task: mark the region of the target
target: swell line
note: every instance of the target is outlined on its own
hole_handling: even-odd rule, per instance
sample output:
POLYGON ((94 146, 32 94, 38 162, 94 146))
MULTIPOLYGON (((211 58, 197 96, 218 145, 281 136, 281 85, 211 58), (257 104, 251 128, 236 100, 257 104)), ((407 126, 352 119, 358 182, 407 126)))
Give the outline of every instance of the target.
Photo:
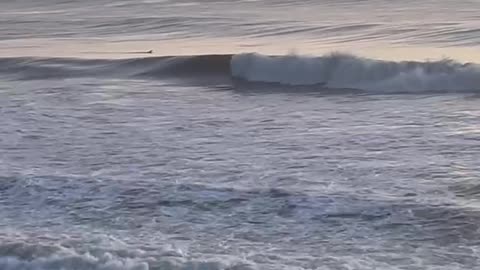
POLYGON ((104 77, 162 79, 176 78, 181 79, 189 79, 215 77, 255 83, 279 84, 292 87, 301 86, 323 86, 330 89, 355 89, 371 92, 398 93, 402 92, 417 93, 432 91, 449 92, 476 92, 480 90, 480 65, 472 63, 462 63, 448 59, 436 61, 390 61, 378 60, 338 53, 315 57, 293 55, 271 56, 252 53, 231 55, 215 55, 173 56, 102 60, 96 59, 56 58, 0 58, 0 76, 15 80, 50 79, 76 77, 104 77))

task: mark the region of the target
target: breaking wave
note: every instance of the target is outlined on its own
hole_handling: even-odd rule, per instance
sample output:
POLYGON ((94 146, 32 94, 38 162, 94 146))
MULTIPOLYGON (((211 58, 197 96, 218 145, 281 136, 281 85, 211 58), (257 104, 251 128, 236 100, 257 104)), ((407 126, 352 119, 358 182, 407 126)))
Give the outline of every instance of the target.
POLYGON ((160 79, 171 78, 192 79, 210 76, 225 78, 235 82, 248 82, 271 83, 292 86, 312 86, 333 89, 353 89, 366 91, 394 93, 403 92, 413 93, 430 91, 449 92, 472 92, 480 90, 480 65, 472 63, 460 63, 449 59, 422 62, 418 61, 387 61, 364 58, 352 55, 336 53, 317 57, 312 57, 292 55, 280 56, 270 56, 253 53, 225 55, 176 56, 141 58, 122 60, 96 60, 57 58, 6 58, 0 59, 0 75, 12 79, 50 79, 70 77, 116 77, 160 79))
POLYGON ((322 57, 303 57, 295 55, 276 57, 253 54, 240 54, 232 57, 231 67, 233 76, 250 81, 267 82, 291 85, 313 85, 320 84, 330 88, 346 88, 370 91, 401 92, 440 91, 474 91, 480 89, 480 67, 475 64, 462 64, 448 59, 431 62, 425 62, 407 61, 399 62, 375 60, 343 54, 333 54, 322 57))

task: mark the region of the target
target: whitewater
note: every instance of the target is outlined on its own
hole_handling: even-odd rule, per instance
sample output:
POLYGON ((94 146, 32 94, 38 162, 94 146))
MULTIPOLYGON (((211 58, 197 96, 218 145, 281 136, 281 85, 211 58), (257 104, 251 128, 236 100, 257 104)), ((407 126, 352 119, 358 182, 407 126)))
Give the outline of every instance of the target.
POLYGON ((480 110, 479 1, 428 0, 420 1, 370 0, 366 1, 216 0, 81 1, 49 0, 37 2, 22 0, 0 2, 0 270, 301 270, 305 269, 394 270, 468 270, 480 268, 480 187, 478 180, 480 173, 480 110))

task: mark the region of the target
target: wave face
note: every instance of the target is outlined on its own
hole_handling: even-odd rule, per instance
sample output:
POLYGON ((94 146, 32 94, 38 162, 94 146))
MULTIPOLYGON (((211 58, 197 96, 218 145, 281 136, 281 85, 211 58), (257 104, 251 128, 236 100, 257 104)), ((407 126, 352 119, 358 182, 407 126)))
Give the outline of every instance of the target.
POLYGON ((253 53, 227 55, 173 56, 129 59, 125 60, 95 60, 52 58, 8 58, 0 59, 0 74, 12 79, 43 79, 77 77, 108 77, 162 79, 169 78, 196 79, 206 77, 218 77, 239 82, 244 81, 251 82, 280 84, 290 86, 309 86, 333 89, 352 89, 370 92, 392 93, 441 92, 474 92, 480 90, 480 65, 470 63, 464 64, 448 59, 437 61, 422 62, 416 61, 403 61, 399 62, 376 60, 344 54, 334 54, 318 57, 310 57, 293 55, 279 56, 270 56, 253 53))

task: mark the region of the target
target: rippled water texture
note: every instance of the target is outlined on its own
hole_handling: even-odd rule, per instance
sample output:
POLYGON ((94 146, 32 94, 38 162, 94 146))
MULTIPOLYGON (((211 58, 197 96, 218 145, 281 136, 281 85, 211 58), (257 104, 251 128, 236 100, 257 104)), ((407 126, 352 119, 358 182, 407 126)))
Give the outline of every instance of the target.
POLYGON ((480 18, 477 11, 480 7, 479 1, 430 0, 424 1, 392 1, 382 0, 360 1, 291 1, 277 0, 255 1, 172 1, 168 0, 146 1, 121 0, 117 1, 60 1, 51 0, 39 2, 21 1, 10 1, 2 3, 0 33, 0 54, 5 55, 65 56, 84 55, 89 52, 106 53, 129 51, 133 48, 143 50, 154 49, 160 55, 228 53, 248 52, 277 53, 284 54, 290 50, 315 54, 319 52, 340 50, 356 54, 392 58, 415 59, 448 56, 468 61, 479 58, 471 47, 479 44, 480 18), (462 48, 456 51, 450 47, 462 48), (405 51, 406 46, 412 47, 405 51))
POLYGON ((480 2, 476 1, 167 1, 18 1, 0 2, 0 270, 195 270, 240 269, 469 270, 479 268, 480 185, 479 106, 480 70, 473 52, 477 50, 480 2), (346 53, 331 53, 341 48, 346 53), (297 48, 297 54, 286 53, 297 48), (153 54, 140 53, 153 49, 153 54))

